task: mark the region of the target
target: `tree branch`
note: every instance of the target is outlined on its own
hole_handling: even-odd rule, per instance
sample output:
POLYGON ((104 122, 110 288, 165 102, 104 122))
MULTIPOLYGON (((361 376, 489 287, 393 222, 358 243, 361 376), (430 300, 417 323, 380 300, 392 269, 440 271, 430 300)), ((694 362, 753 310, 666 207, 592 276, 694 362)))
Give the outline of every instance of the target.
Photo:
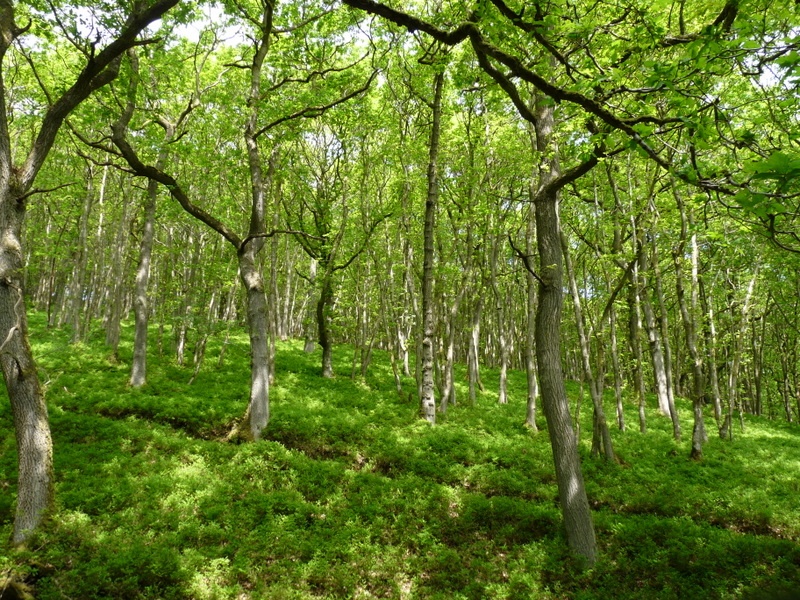
POLYGON ((379 71, 374 71, 364 85, 351 93, 347 94, 328 104, 319 106, 310 107, 306 107, 289 115, 280 118, 263 127, 255 133, 253 137, 257 138, 282 123, 299 118, 316 118, 321 116, 330 109, 347 101, 367 91, 379 71))
POLYGON ((540 284, 544 285, 544 282, 539 275, 535 272, 531 266, 529 261, 530 257, 522 252, 514 243, 514 242, 509 232, 508 237, 509 243, 512 249, 515 253, 522 261, 526 269, 540 284))
POLYGON ((144 28, 154 21, 162 17, 166 12, 177 4, 180 0, 157 0, 144 10, 133 12, 128 18, 118 37, 97 54, 89 58, 74 82, 50 107, 45 115, 34 143, 20 172, 19 185, 23 191, 29 189, 42 166, 66 117, 95 90, 107 84, 117 76, 120 58, 125 51, 137 44, 137 37, 144 28))

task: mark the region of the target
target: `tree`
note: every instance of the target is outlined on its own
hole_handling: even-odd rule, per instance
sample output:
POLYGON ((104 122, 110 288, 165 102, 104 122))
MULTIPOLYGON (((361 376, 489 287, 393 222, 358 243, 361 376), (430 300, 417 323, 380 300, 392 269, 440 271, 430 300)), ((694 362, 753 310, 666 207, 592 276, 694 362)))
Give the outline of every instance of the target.
MULTIPOLYGON (((23 543, 39 524, 53 501, 52 445, 46 404, 29 344, 23 285, 23 251, 22 230, 26 208, 31 197, 43 191, 33 187, 39 173, 67 116, 93 92, 117 77, 121 56, 130 48, 143 42, 137 38, 141 31, 177 4, 178 0, 157 0, 151 3, 141 3, 124 17, 124 21, 112 41, 99 51, 96 43, 89 42, 79 47, 82 66, 78 73, 68 75, 71 85, 57 96, 48 96, 49 104, 39 122, 36 137, 28 148, 18 146, 9 129, 5 84, 0 73, 0 224, 0 339, 0 365, 12 405, 19 461, 19 484, 13 538, 14 543, 23 543)), ((1 0, 0 5, 0 65, 5 69, 3 64, 14 43, 29 31, 32 20, 24 28, 17 24, 12 0, 1 0)))

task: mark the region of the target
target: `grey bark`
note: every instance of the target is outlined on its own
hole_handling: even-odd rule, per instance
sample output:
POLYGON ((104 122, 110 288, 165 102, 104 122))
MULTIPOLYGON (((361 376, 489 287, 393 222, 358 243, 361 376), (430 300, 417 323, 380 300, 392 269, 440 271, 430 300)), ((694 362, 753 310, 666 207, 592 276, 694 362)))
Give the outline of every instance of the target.
POLYGON ((577 283, 566 237, 561 231, 561 243, 564 260, 564 264, 573 303, 581 355, 582 374, 581 381, 585 380, 588 384, 594 412, 593 420, 594 424, 592 450, 593 455, 601 454, 607 461, 616 462, 616 458, 603 406, 603 375, 601 371, 596 378, 591 365, 590 339, 587 334, 584 316, 577 283))
POLYGON ((548 432, 553 453, 559 495, 569 547, 592 566, 597 560, 597 547, 592 517, 584 485, 576 438, 571 419, 561 363, 561 335, 560 328, 563 299, 563 274, 559 214, 559 189, 573 177, 579 177, 581 168, 591 169, 591 161, 580 166, 577 171, 562 176, 556 157, 558 149, 553 140, 554 115, 552 106, 538 106, 534 122, 536 133, 537 149, 541 157, 539 184, 535 197, 537 244, 539 259, 539 301, 536 317, 536 352, 541 388, 543 410, 548 424, 548 432))
POLYGON ((83 313, 88 255, 88 229, 91 210, 94 203, 94 174, 91 164, 87 169, 87 188, 80 220, 78 244, 76 251, 77 255, 73 271, 72 281, 70 287, 70 299, 71 303, 69 320, 72 327, 72 342, 77 344, 82 338, 83 330, 81 324, 83 313))
POLYGON ((304 322, 304 352, 309 353, 313 353, 315 349, 316 337, 314 333, 316 321, 316 313, 312 306, 311 299, 315 287, 317 271, 317 262, 315 258, 310 258, 308 284, 309 282, 307 299, 308 307, 307 313, 304 322))
POLYGON ((690 303, 687 303, 684 285, 683 265, 690 218, 687 214, 681 197, 677 189, 673 185, 673 191, 681 217, 681 227, 679 241, 673 252, 673 257, 675 268, 676 292, 685 335, 685 341, 692 364, 693 385, 692 390, 692 400, 694 421, 690 457, 695 460, 700 460, 702 456, 702 447, 706 439, 706 435, 703 414, 704 390, 705 386, 702 355, 698 348, 697 335, 698 288, 697 281, 698 250, 695 233, 691 237, 691 274, 690 303))
POLYGON ((425 208, 423 238, 422 318, 421 365, 421 387, 420 404, 423 416, 430 424, 435 424, 436 416, 434 373, 434 341, 435 330, 433 296, 434 272, 434 228, 439 194, 438 171, 438 160, 441 129, 442 95, 444 80, 444 71, 438 71, 434 78, 434 98, 430 106, 432 111, 432 123, 429 147, 429 156, 427 176, 427 194, 425 208))
MULTIPOLYGON (((535 324, 538 299, 537 289, 538 285, 533 273, 526 271, 526 327, 525 362, 527 386, 526 418, 525 424, 535 432, 539 430, 536 423, 537 409, 537 398, 539 394, 539 387, 536 362, 535 324)), ((532 203, 527 219, 526 228, 526 239, 525 252, 528 257, 532 257, 536 239, 535 218, 535 208, 532 203)), ((530 193, 531 198, 535 198, 535 188, 532 181, 530 193)))

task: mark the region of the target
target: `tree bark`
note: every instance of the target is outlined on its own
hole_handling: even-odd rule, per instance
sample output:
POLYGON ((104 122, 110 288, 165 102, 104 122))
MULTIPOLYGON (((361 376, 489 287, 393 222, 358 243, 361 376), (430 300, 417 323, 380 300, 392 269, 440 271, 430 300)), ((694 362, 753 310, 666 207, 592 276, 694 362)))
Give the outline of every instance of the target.
POLYGON ((640 337, 641 323, 641 315, 640 304, 638 267, 635 263, 632 273, 631 285, 629 289, 628 303, 629 315, 628 331, 629 335, 629 343, 633 357, 633 365, 632 370, 633 386, 637 397, 639 425, 640 433, 646 433, 645 390, 644 391, 643 356, 640 337))
POLYGON ((326 378, 332 378, 334 374, 332 364, 332 345, 330 337, 329 316, 330 318, 330 305, 333 299, 333 289, 330 276, 327 272, 323 278, 320 294, 317 304, 316 312, 318 329, 318 342, 322 351, 322 376, 326 378))
POLYGON ((481 292, 481 287, 478 283, 478 299, 473 310, 471 327, 470 332, 468 356, 468 372, 469 394, 470 404, 474 406, 477 400, 477 390, 483 391, 483 385, 480 378, 480 359, 479 350, 481 317, 483 305, 483 297, 481 292))
MULTIPOLYGON (((143 223, 140 246, 139 261, 135 277, 134 302, 133 301, 135 324, 133 354, 130 383, 135 389, 146 384, 148 328, 149 311, 147 294, 149 283, 152 252, 155 229, 156 204, 158 189, 158 182, 149 179, 143 211, 143 223)), ((164 145, 159 153, 156 164, 156 169, 163 170, 167 157, 166 148, 164 145)), ((167 130, 165 134, 165 144, 169 142, 174 135, 174 128, 167 130)))
POLYGON ((76 250, 77 258, 75 262, 70 289, 70 313, 69 318, 72 328, 72 342, 77 344, 82 338, 83 330, 81 324, 83 313, 85 292, 88 251, 88 229, 91 210, 94 203, 94 173, 91 163, 87 168, 87 185, 83 208, 80 220, 78 245, 76 250))
MULTIPOLYGON (((532 272, 526 271, 526 327, 525 362, 527 385, 526 419, 525 424, 535 432, 539 430, 536 423, 537 407, 537 398, 539 394, 539 386, 537 374, 535 333, 536 329, 536 313, 538 302, 537 282, 532 272)), ((535 207, 532 203, 527 217, 526 230, 526 256, 532 257, 536 236, 535 219, 535 207)), ((531 183, 531 198, 535 197, 534 183, 531 183)))
POLYGON ((422 328, 421 387, 420 404, 423 417, 431 424, 435 424, 436 416, 436 407, 434 395, 435 388, 433 371, 435 330, 433 298, 434 268, 434 228, 439 195, 438 172, 438 162, 441 128, 442 94, 444 79, 444 71, 438 71, 434 78, 434 98, 431 107, 433 120, 430 137, 427 179, 427 194, 425 208, 423 238, 422 318, 422 328))
POLYGON ((54 500, 53 470, 53 454, 47 407, 28 340, 28 330, 23 288, 23 261, 21 233, 26 206, 22 190, 8 181, 0 197, 0 335, 0 365, 11 403, 18 455, 18 475, 17 504, 12 539, 13 544, 22 544, 39 524, 54 500))
POLYGON ((267 427, 270 415, 269 400, 270 371, 269 364, 267 300, 262 275, 255 262, 256 250, 249 244, 246 250, 239 255, 240 278, 245 290, 247 301, 247 316, 251 361, 251 380, 249 404, 243 421, 236 432, 239 437, 256 441, 260 439, 262 431, 267 427))
POLYGON ((317 270, 317 262, 315 258, 310 258, 307 300, 308 307, 305 319, 303 324, 304 334, 304 352, 309 353, 313 353, 315 349, 315 345, 316 341, 313 333, 316 316, 316 311, 311 308, 311 300, 315 286, 317 270))
POLYGON ((616 462, 616 458, 603 406, 603 375, 602 371, 596 378, 591 367, 590 340, 587 334, 577 283, 566 237, 562 230, 561 235, 561 243, 565 269, 573 302, 581 354, 582 372, 582 382, 584 378, 588 384, 594 412, 593 419, 594 424, 592 450, 593 455, 602 454, 606 461, 616 462))
POLYGON ((557 159, 557 146, 553 141, 554 115, 553 106, 537 106, 535 124, 537 150, 541 155, 539 185, 534 200, 539 264, 539 288, 535 339, 543 408, 548 426, 548 432, 553 453, 560 502, 564 519, 568 546, 590 566, 597 561, 597 546, 592 517, 584 484, 576 438, 571 419, 561 363, 561 314, 563 302, 563 276, 558 188, 555 183, 564 183, 557 159))
POLYGON ((562 266, 557 195, 553 194, 537 195, 536 210, 537 238, 541 269, 540 273, 539 302, 536 319, 536 352, 540 378, 543 409, 548 423, 548 431, 553 452, 559 494, 569 547, 591 565, 597 560, 597 549, 593 523, 584 485, 576 439, 572 424, 561 365, 560 326, 562 303, 562 266))
POLYGON ((691 290, 691 305, 687 305, 683 281, 683 264, 688 227, 691 221, 687 214, 681 197, 677 189, 673 188, 673 192, 679 209, 681 220, 681 228, 679 242, 673 252, 677 298, 684 328, 686 345, 692 362, 693 385, 692 390, 692 400, 694 419, 690 457, 694 460, 702 460, 702 446, 706 439, 703 412, 704 390, 703 360, 697 344, 697 325, 696 320, 698 300, 697 281, 698 250, 695 234, 691 236, 692 267, 691 290))

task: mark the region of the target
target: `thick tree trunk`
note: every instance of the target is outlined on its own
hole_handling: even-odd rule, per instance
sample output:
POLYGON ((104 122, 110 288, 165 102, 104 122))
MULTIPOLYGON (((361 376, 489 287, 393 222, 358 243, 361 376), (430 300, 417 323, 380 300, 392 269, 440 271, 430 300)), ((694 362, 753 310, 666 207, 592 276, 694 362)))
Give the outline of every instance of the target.
POLYGON ((583 479, 575 432, 572 425, 561 362, 561 316, 563 301, 563 274, 558 189, 551 185, 561 175, 557 160, 558 148, 552 141, 554 125, 553 106, 537 106, 535 126, 537 151, 541 153, 539 184, 534 202, 540 279, 535 336, 537 362, 541 388, 542 406, 547 422, 549 436, 553 453, 558 490, 569 548, 591 567, 597 561, 597 546, 593 522, 583 479))
POLYGON ((548 430, 555 463, 556 477, 569 547, 591 565, 597 559, 597 548, 592 518, 584 485, 576 439, 572 424, 561 365, 560 330, 562 302, 562 263, 557 196, 537 197, 536 206, 537 237, 540 262, 540 275, 539 302, 536 319, 536 352, 541 386, 542 404, 548 425, 548 430))
POLYGON ((32 531, 38 527, 54 500, 53 473, 53 451, 46 402, 39 381, 28 338, 27 320, 23 286, 23 271, 24 267, 21 234, 26 202, 19 199, 20 194, 6 188, 0 197, 0 365, 11 403, 18 457, 18 474, 17 505, 12 538, 14 544, 22 544, 32 531))
POLYGON ((251 383, 249 403, 243 422, 239 427, 237 433, 239 437, 255 441, 260 439, 262 431, 267 427, 269 419, 269 391, 270 379, 268 337, 268 310, 263 278, 255 263, 255 250, 249 250, 240 255, 239 260, 240 277, 246 293, 247 305, 247 320, 250 343, 251 365, 251 383))

